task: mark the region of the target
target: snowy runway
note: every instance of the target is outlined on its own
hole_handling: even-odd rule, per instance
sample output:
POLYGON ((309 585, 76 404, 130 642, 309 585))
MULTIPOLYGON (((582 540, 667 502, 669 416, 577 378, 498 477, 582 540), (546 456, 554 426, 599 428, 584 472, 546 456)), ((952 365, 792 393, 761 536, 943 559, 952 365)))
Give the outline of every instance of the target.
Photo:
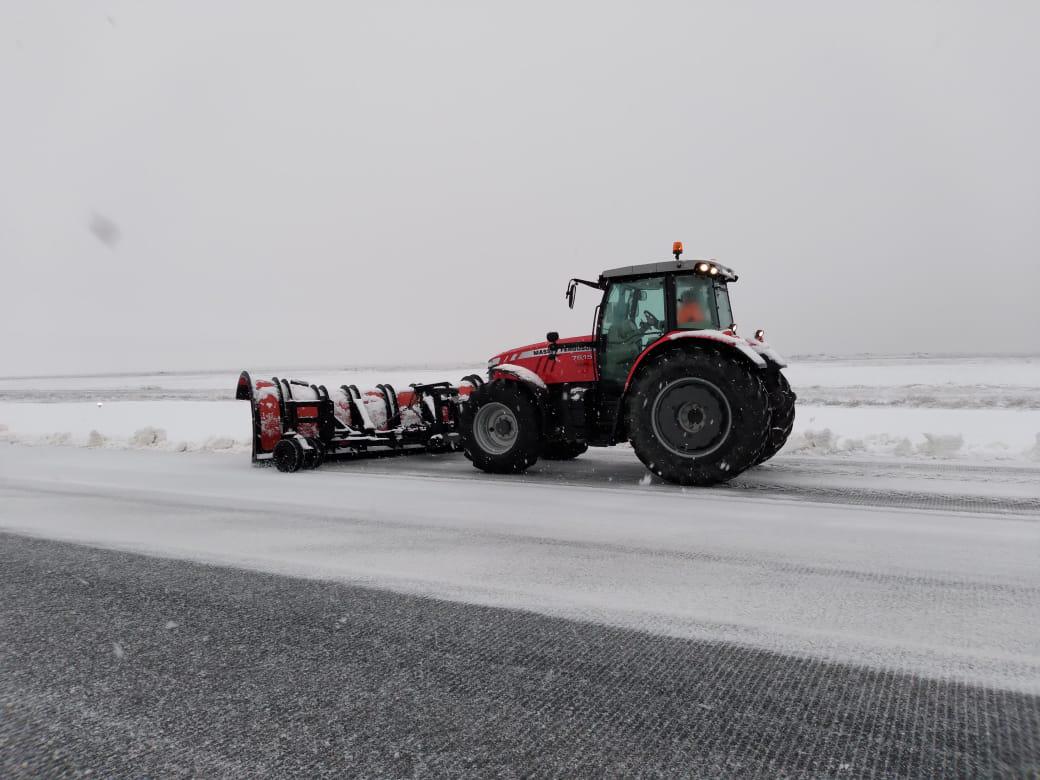
POLYGON ((477 604, 508 607, 684 638, 719 640, 776 651, 1040 693, 1040 528, 1036 471, 1024 466, 1016 472, 923 469, 858 469, 845 463, 779 461, 723 490, 684 490, 660 483, 640 484, 641 469, 622 451, 590 454, 568 464, 546 464, 522 478, 482 478, 460 457, 414 457, 343 464, 291 476, 249 465, 247 458, 200 454, 0 445, 0 529, 99 546, 357 584, 477 604), (911 505, 931 501, 938 509, 900 509, 898 495, 911 505), (830 490, 821 500, 803 501, 799 493, 830 490))

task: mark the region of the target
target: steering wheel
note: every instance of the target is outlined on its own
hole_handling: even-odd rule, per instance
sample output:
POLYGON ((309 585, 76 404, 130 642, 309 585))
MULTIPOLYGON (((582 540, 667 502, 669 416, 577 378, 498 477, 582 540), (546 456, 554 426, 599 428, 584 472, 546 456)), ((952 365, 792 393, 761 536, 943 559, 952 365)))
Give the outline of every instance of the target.
POLYGON ((662 323, 653 313, 648 310, 644 310, 643 315, 643 322, 641 325, 644 332, 648 330, 657 329, 661 329, 662 323))

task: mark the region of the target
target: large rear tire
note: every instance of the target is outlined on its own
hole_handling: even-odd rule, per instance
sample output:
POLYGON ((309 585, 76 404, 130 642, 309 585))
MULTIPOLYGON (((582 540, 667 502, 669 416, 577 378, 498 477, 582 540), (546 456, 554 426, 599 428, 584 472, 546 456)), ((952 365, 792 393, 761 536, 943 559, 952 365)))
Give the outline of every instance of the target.
POLYGON ((766 391, 755 369, 738 357, 718 350, 696 347, 687 347, 663 353, 641 372, 629 393, 627 415, 629 438, 638 457, 653 472, 667 481, 683 485, 707 486, 727 481, 755 463, 765 444, 770 414, 766 391))
POLYGON ((756 461, 759 464, 769 459, 778 453, 786 443, 792 431, 795 418, 795 408, 796 396, 788 381, 779 368, 773 368, 764 374, 763 381, 767 392, 771 413, 769 430, 764 448, 756 461))
POLYGON ((583 442, 557 441, 559 442, 549 442, 544 445, 541 455, 542 459, 547 460, 570 460, 576 458, 588 450, 588 445, 583 442))
POLYGON ((477 468, 490 473, 521 473, 536 462, 542 451, 541 425, 539 412, 529 394, 518 382, 499 379, 486 384, 471 393, 461 431, 465 454, 477 468))

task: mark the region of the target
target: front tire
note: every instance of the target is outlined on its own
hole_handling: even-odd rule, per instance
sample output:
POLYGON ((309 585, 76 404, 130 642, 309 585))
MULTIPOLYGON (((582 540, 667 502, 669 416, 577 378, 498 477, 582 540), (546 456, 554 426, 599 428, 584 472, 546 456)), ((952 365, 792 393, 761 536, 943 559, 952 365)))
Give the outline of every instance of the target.
POLYGON ((667 481, 683 485, 707 486, 727 481, 756 462, 766 443, 770 414, 766 391, 756 371, 737 356, 711 349, 693 347, 667 351, 655 359, 639 376, 629 394, 627 412, 629 438, 638 457, 653 472, 667 481))
POLYGON ((542 451, 541 424, 538 410, 527 391, 518 382, 499 379, 486 384, 471 393, 462 430, 462 440, 465 453, 477 468, 489 473, 521 473, 536 462, 542 451))

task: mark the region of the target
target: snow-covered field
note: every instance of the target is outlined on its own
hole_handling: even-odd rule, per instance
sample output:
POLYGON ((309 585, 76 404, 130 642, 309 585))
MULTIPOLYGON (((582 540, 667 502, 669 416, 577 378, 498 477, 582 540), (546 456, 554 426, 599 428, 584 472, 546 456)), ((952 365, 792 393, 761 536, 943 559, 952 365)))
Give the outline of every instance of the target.
MULTIPOLYGON (((1040 357, 910 358, 818 358, 793 362, 787 373, 799 396, 796 429, 783 454, 988 461, 1040 461, 1040 357)), ((249 420, 246 405, 232 401, 238 371, 0 379, 0 437, 17 442, 103 446, 157 447, 184 451, 249 449, 249 420)), ((403 388, 409 383, 458 378, 484 369, 479 365, 453 367, 340 370, 326 368, 252 372, 257 376, 290 375, 333 386, 351 382, 365 388, 384 381, 403 388)))

